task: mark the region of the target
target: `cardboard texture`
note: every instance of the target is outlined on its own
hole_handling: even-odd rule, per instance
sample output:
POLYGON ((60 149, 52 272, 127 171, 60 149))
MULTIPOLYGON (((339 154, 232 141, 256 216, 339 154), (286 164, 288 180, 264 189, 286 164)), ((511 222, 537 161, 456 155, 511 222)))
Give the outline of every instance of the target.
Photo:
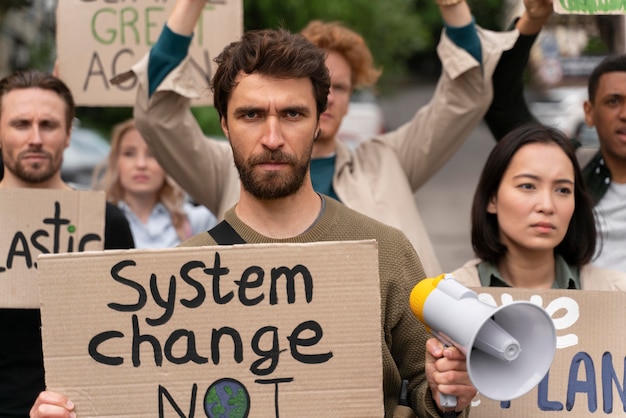
POLYGON ((87 250, 102 250, 104 241, 105 201, 105 192, 61 190, 23 189, 0 189, 0 267, 0 308, 39 308, 39 292, 36 273, 37 265, 37 256, 41 253, 54 253, 87 250))
MULTIPOLYGON (((157 40, 175 2, 158 0, 109 1, 62 0, 57 3, 57 49, 59 68, 59 77, 67 83, 78 106, 133 106, 136 94, 136 79, 132 78, 119 85, 111 85, 110 80, 115 76, 126 72, 143 57, 157 40)), ((212 105, 212 97, 208 83, 216 67, 213 60, 226 45, 240 38, 243 31, 243 0, 208 0, 204 12, 199 21, 190 49, 194 67, 197 71, 193 82, 204 91, 201 98, 192 104, 196 105, 212 105)))
POLYGON ((565 14, 586 14, 590 15, 613 14, 624 14, 626 11, 626 5, 623 1, 591 0, 554 0, 553 5, 556 13, 565 14))
POLYGON ((536 290, 489 288, 474 288, 480 299, 495 306, 521 300, 530 301, 546 309, 553 319, 557 332, 557 351, 549 373, 536 388, 524 396, 513 401, 501 403, 478 395, 472 403, 472 416, 485 417, 548 417, 554 416, 574 418, 614 414, 622 417, 626 412, 626 377, 625 373, 626 353, 626 328, 622 319, 626 317, 626 294, 621 292, 560 290, 536 290))
POLYGON ((383 417, 380 301, 377 247, 374 241, 356 242, 235 246, 115 251, 78 254, 44 255, 39 258, 43 345, 47 388, 67 394, 75 403, 78 417, 279 417, 383 417), (291 288, 283 273, 294 277, 291 288), (240 337, 241 345, 234 344, 233 335, 240 337), (219 340, 217 330, 228 332, 219 340))

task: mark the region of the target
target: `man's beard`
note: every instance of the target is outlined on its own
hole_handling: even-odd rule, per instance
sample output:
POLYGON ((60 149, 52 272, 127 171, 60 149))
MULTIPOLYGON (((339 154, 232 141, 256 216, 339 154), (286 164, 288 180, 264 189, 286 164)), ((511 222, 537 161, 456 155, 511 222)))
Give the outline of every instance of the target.
POLYGON ((263 200, 279 199, 292 195, 300 189, 309 170, 309 158, 305 162, 298 160, 296 156, 285 154, 280 150, 270 151, 268 150, 261 155, 253 156, 245 162, 233 148, 234 161, 239 173, 241 182, 245 190, 257 198, 263 200), (260 175, 255 174, 254 169, 256 165, 270 162, 289 164, 293 169, 292 175, 278 172, 266 172, 260 175))
POLYGON ((16 177, 24 182, 36 184, 45 182, 52 178, 58 171, 60 169, 61 163, 55 164, 54 156, 50 153, 42 150, 29 150, 18 154, 17 158, 14 161, 4 154, 3 157, 5 168, 11 172, 16 177), (25 163, 24 156, 27 154, 34 154, 37 153, 44 157, 47 161, 43 160, 35 163, 25 163))

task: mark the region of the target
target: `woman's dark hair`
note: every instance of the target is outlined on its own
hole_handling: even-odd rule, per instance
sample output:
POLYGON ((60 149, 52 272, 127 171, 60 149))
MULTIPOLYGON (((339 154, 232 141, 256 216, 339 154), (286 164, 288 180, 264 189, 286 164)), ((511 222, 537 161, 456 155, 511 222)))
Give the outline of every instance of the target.
POLYGON ((212 81, 212 88, 214 96, 214 105, 222 119, 227 117, 227 104, 233 90, 237 84, 236 79, 240 73, 247 74, 256 73, 280 79, 309 78, 312 82, 318 117, 326 110, 328 93, 330 88, 330 77, 325 62, 325 52, 307 40, 301 34, 294 34, 282 29, 276 30, 266 30, 248 31, 242 36, 241 40, 228 45, 214 61, 219 65, 212 81))
POLYGON ((560 147, 572 163, 574 171, 574 194, 575 208, 565 236, 555 249, 555 254, 560 254, 568 264, 580 266, 589 262, 594 254, 596 242, 596 229, 593 211, 593 205, 583 181, 580 167, 576 158, 575 151, 569 139, 560 130, 534 123, 520 126, 504 136, 491 152, 482 171, 473 200, 471 218, 472 229, 471 233, 473 249, 477 257, 496 264, 506 253, 507 249, 500 239, 497 215, 487 212, 488 204, 497 193, 503 176, 515 154, 524 146, 533 143, 554 144, 560 147))

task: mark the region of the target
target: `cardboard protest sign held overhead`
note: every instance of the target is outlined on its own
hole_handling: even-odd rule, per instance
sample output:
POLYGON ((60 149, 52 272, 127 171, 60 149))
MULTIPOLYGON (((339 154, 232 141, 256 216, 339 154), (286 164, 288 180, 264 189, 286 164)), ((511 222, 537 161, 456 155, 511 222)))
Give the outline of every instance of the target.
POLYGON ((622 0, 554 0, 553 4, 555 12, 563 14, 588 14, 592 15, 611 14, 624 14, 626 11, 626 3, 622 0))
MULTIPOLYGON (((160 0, 113 1, 107 0, 64 0, 57 3, 57 49, 60 78, 68 84, 78 106, 133 106, 136 93, 136 79, 132 78, 119 85, 112 85, 110 79, 127 71, 143 57, 157 40, 175 2, 160 0)), ((200 88, 205 87, 205 93, 193 105, 212 104, 212 97, 208 86, 215 67, 213 60, 226 45, 240 38, 243 31, 243 9, 242 0, 208 0, 195 31, 190 50, 196 77, 193 81, 200 88)))
POLYGON ((626 293, 602 291, 550 290, 536 290, 492 288, 473 288, 479 295, 480 299, 495 306, 517 301, 529 301, 543 307, 552 316, 557 332, 557 350, 550 370, 536 388, 521 398, 504 402, 497 402, 478 395, 472 402, 472 415, 483 417, 551 417, 555 415, 576 418, 610 414, 623 415, 626 411, 626 344, 626 328, 623 324, 623 319, 626 315, 626 293))
POLYGON ((39 289, 37 283, 37 256, 42 253, 53 253, 95 250, 102 250, 104 242, 105 192, 61 190, 27 189, 0 189, 0 308, 39 308, 39 289))
POLYGON ((194 417, 328 417, 332 416, 377 417, 384 416, 382 390, 381 315, 377 246, 374 241, 327 243, 247 245, 151 250, 129 250, 79 254, 43 255, 39 259, 43 346, 47 388, 67 394, 75 403, 78 416, 194 417))

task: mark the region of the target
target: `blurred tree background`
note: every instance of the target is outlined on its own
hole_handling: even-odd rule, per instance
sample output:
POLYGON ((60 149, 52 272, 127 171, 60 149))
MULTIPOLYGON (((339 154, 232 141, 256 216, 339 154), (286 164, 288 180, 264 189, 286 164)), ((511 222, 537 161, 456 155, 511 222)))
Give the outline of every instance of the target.
MULTIPOLYGON (((417 51, 424 51, 431 48, 433 42, 432 29, 427 26, 428 22, 418 12, 415 0, 385 0, 381 1, 363 0, 286 0, 279 2, 271 0, 244 0, 244 21, 246 29, 276 28, 282 27, 295 32, 299 31, 310 21, 316 19, 327 21, 339 21, 362 35, 373 53, 376 65, 384 69, 385 76, 394 77, 405 73, 407 60, 417 51)), ((436 26, 441 27, 441 23, 437 21, 436 26)))
MULTIPOLYGON (((300 31, 310 20, 339 21, 363 36, 373 53, 376 65, 384 70, 380 83, 379 88, 384 93, 396 83, 408 77, 429 77, 438 76, 438 64, 435 49, 441 33, 442 21, 438 7, 434 0, 287 0, 279 2, 272 0, 244 0, 244 19, 245 29, 277 28, 281 27, 294 31, 300 31)), ((467 0, 477 21, 484 28, 499 30, 503 4, 503 0, 467 0)))
POLYGON ((20 8, 27 7, 31 5, 33 0, 3 0, 0 4, 0 19, 5 15, 8 10, 15 8, 20 8))
MULTIPOLYGON (((372 51, 377 66, 384 71, 378 86, 378 94, 388 94, 407 81, 423 80, 430 81, 438 76, 441 67, 435 51, 442 27, 441 16, 434 0, 252 0, 244 0, 244 30, 282 27, 295 32, 300 31, 310 20, 339 21, 362 35, 372 51)), ((88 108, 80 107, 76 112, 83 125, 96 129, 108 138, 111 128, 114 124, 132 116, 132 108, 88 108)), ((38 36, 39 41, 28 45, 27 60, 15 66, 50 70, 54 62, 54 21, 39 30, 46 36, 38 36)), ((500 31, 503 0, 468 0, 476 20, 481 26, 500 31)), ((193 109, 207 135, 222 135, 215 110, 211 108, 193 109)), ((30 7, 35 0, 0 0, 0 21, 8 9, 30 7)))

